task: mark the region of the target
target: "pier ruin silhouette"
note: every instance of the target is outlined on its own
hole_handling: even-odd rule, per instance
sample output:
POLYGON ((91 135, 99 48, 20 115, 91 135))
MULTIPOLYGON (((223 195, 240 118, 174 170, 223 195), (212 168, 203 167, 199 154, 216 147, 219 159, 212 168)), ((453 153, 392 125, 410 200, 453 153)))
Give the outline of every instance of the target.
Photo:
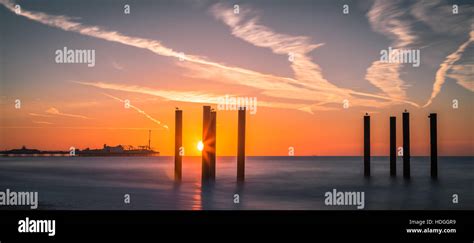
MULTIPOLYGON (((411 156, 410 151, 410 118, 409 113, 406 109, 402 114, 402 118, 403 156, 403 177, 406 179, 410 179, 410 160, 411 156)), ((432 112, 429 116, 430 122, 430 156, 431 166, 430 173, 432 179, 437 179, 438 173, 437 132, 437 114, 432 112)), ((367 112, 363 117, 364 127, 364 177, 370 177, 370 156, 371 158, 370 149, 370 116, 367 112)), ((390 116, 390 140, 389 144, 390 164, 390 176, 395 177, 396 175, 396 116, 390 116)))
MULTIPOLYGON (((206 183, 215 181, 216 177, 216 147, 217 141, 216 136, 217 112, 210 107, 212 106, 203 106, 203 122, 202 141, 203 145, 202 154, 201 180, 203 184, 206 183)), ((237 181, 242 183, 245 179, 245 141, 246 119, 246 108, 241 106, 238 110, 238 137, 237 160, 237 181)), ((182 179, 182 158, 183 156, 182 137, 183 111, 176 107, 175 116, 175 170, 174 168, 175 176, 175 181, 180 182, 182 179)))
MULTIPOLYGON (((202 143, 203 143, 202 156, 201 179, 203 183, 211 182, 216 180, 216 147, 217 141, 216 136, 217 112, 209 106, 203 106, 203 120, 202 143)), ((246 107, 239 107, 238 111, 237 164, 237 182, 241 182, 245 181, 245 141, 246 119, 246 107)), ((177 108, 175 112, 175 181, 181 181, 182 177, 182 135, 183 111, 177 108)), ((410 150, 410 117, 409 113, 406 109, 402 114, 403 162, 403 177, 410 180, 410 161, 411 157, 410 150)), ((430 122, 430 151, 431 169, 430 173, 432 179, 437 179, 438 175, 437 132, 437 114, 432 112, 429 116, 430 122)), ((370 116, 367 112, 363 117, 364 141, 364 154, 363 158, 364 172, 365 177, 370 178, 371 174, 371 134, 370 129, 371 125, 370 116)), ((396 166, 397 157, 396 140, 396 116, 390 116, 389 123, 390 140, 389 141, 389 155, 390 177, 397 177, 396 166)))

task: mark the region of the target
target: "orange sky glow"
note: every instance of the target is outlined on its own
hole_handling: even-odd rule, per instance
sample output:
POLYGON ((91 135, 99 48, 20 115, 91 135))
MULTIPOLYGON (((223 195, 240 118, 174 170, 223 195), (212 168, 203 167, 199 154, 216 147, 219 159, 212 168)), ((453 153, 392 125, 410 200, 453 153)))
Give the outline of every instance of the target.
POLYGON ((148 130, 152 130, 151 146, 163 155, 174 155, 174 112, 177 106, 183 111, 183 142, 186 156, 199 156, 197 145, 202 139, 202 106, 209 105, 217 110, 217 156, 235 156, 237 152, 237 111, 217 109, 219 99, 226 96, 255 98, 258 102, 256 114, 247 113, 246 152, 247 156, 287 156, 292 149, 296 156, 360 156, 363 152, 363 116, 367 111, 371 116, 371 137, 372 155, 389 156, 389 116, 397 116, 397 147, 402 146, 401 113, 406 109, 411 113, 411 155, 429 155, 429 113, 438 112, 438 151, 441 156, 473 156, 474 92, 472 68, 468 58, 473 56, 474 28, 462 12, 454 21, 440 13, 434 17, 425 15, 423 2, 413 6, 394 6, 388 1, 355 7, 351 16, 343 16, 337 6, 314 9, 296 4, 294 8, 262 5, 253 2, 243 5, 239 14, 234 13, 233 6, 222 3, 179 8, 170 3, 169 9, 136 9, 151 18, 159 16, 159 20, 126 18, 120 13, 109 13, 80 11, 81 6, 51 8, 25 4, 20 14, 15 14, 13 1, 1 1, 0 12, 5 20, 5 39, 1 52, 9 62, 2 62, 0 90, 0 150, 25 147, 46 150, 100 148, 104 145, 148 145, 148 130), (96 50, 95 67, 80 64, 59 64, 54 62, 54 52, 65 47, 96 50), (380 51, 390 47, 422 50, 420 67, 380 61, 380 51), (425 19, 439 17, 446 26, 428 26, 425 19), (383 15, 377 14, 388 9, 399 14, 383 15), (176 17, 180 8, 185 18, 176 17), (401 26, 389 26, 394 21, 401 26))

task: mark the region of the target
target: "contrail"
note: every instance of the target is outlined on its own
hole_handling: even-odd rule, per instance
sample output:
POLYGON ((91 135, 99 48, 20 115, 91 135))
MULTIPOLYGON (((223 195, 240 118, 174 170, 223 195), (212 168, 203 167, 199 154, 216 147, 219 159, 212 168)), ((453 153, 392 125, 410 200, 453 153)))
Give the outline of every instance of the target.
MULTIPOLYGON (((130 107, 139 113, 143 115, 149 119, 150 120, 164 128, 168 130, 169 128, 168 126, 163 124, 158 120, 149 115, 144 111, 137 107, 132 105, 133 104, 129 104, 130 107)), ((101 93, 104 95, 121 102, 124 103, 125 103, 125 100, 123 100, 117 97, 110 95, 111 94, 101 93)))
POLYGON ((435 81, 433 85, 433 90, 430 98, 427 102, 423 107, 426 107, 430 105, 435 97, 440 93, 443 84, 444 84, 448 70, 452 67, 454 63, 461 59, 463 53, 470 43, 474 41, 474 30, 470 30, 470 36, 469 40, 460 45, 458 49, 454 52, 447 56, 445 60, 441 65, 440 63, 440 67, 437 72, 435 81))
MULTIPOLYGON (((95 87, 102 89, 130 92, 150 95, 160 97, 169 100, 181 102, 200 103, 214 104, 218 105, 220 100, 223 96, 214 95, 202 93, 194 92, 165 91, 161 90, 156 90, 144 87, 124 85, 120 85, 108 83, 98 82, 86 82, 72 81, 75 83, 95 87)), ((306 112, 313 114, 312 109, 319 110, 333 110, 329 107, 325 107, 321 106, 323 104, 314 104, 312 105, 296 103, 283 103, 267 101, 259 101, 259 105, 265 107, 288 109, 294 109, 306 112)), ((103 93, 103 94, 115 99, 123 102, 122 100, 116 97, 111 96, 107 94, 103 93)))
MULTIPOLYGON (((399 102, 414 104, 412 102, 390 97, 381 96, 334 87, 328 85, 324 85, 315 87, 314 85, 308 86, 308 84, 292 78, 275 76, 270 74, 266 74, 238 67, 228 66, 218 63, 196 55, 185 55, 163 45, 159 41, 150 39, 128 36, 116 31, 112 31, 106 30, 98 26, 89 26, 73 21, 69 16, 59 16, 51 15, 41 12, 28 11, 23 9, 17 14, 32 20, 43 24, 61 29, 66 31, 75 32, 80 34, 126 45, 149 50, 158 55, 179 58, 190 62, 184 62, 197 64, 206 65, 208 69, 220 69, 222 74, 234 76, 233 84, 240 84, 264 90, 271 96, 276 93, 281 95, 284 90, 287 93, 304 92, 308 93, 316 91, 318 95, 313 94, 312 96, 324 95, 326 93, 333 93, 334 95, 347 94, 354 94, 365 97, 377 98, 398 103, 399 102)), ((0 0, 1 4, 11 11, 15 13, 15 6, 13 2, 8 0, 0 0)), ((355 97, 350 98, 354 101, 358 99, 355 97)), ((358 102, 363 104, 366 102, 358 102)))
MULTIPOLYGON (((410 13, 398 7, 399 3, 395 1, 388 1, 376 0, 373 4, 367 15, 370 24, 373 30, 386 36, 392 41, 390 45, 397 49, 401 48, 405 48, 415 43, 419 37, 415 33, 412 28, 412 22, 406 17, 410 13)), ((401 99, 407 99, 406 90, 407 86, 400 76, 401 70, 403 66, 401 63, 385 63, 376 59, 366 71, 365 79, 380 89, 390 97, 401 99)))
MULTIPOLYGON (((91 118, 81 115, 66 113, 64 113, 60 111, 56 108, 55 107, 51 107, 45 111, 47 113, 52 115, 68 117, 73 118, 90 119, 92 119, 91 118)), ((30 115, 34 114, 35 113, 30 113, 30 115)), ((36 113, 35 115, 37 115, 36 113)))

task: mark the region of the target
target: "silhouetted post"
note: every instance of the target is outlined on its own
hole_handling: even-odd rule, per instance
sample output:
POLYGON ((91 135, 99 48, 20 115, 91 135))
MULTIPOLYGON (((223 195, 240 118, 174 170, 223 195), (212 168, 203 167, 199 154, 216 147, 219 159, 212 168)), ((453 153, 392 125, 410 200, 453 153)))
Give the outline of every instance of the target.
POLYGON ((237 165, 237 180, 242 183, 245 179, 245 146, 246 114, 246 108, 244 107, 240 107, 238 113, 238 144, 237 165))
POLYGON ((177 108, 175 112, 175 180, 177 181, 181 181, 182 175, 182 156, 180 152, 181 152, 182 144, 182 111, 177 108))
POLYGON ((370 175, 370 117, 367 112, 366 115, 364 117, 364 176, 369 177, 370 175))
POLYGON ((435 113, 431 113, 429 117, 430 119, 430 134, 431 154, 431 178, 436 179, 438 175, 437 160, 438 160, 437 147, 437 114, 435 113))
POLYGON ((392 176, 396 176, 396 117, 391 116, 390 119, 390 175, 392 176))
POLYGON ((409 114, 406 109, 404 113, 403 111, 402 121, 403 120, 402 124, 403 126, 403 174, 404 178, 410 178, 410 139, 409 118, 409 114))
POLYGON ((206 183, 209 179, 210 171, 210 152, 209 154, 210 146, 209 147, 210 139, 210 129, 211 111, 211 107, 209 106, 204 106, 203 109, 203 129, 202 142, 204 146, 203 150, 202 151, 202 181, 206 183))
POLYGON ((214 181, 216 177, 216 111, 211 111, 210 131, 210 138, 211 136, 210 145, 210 179, 214 181))

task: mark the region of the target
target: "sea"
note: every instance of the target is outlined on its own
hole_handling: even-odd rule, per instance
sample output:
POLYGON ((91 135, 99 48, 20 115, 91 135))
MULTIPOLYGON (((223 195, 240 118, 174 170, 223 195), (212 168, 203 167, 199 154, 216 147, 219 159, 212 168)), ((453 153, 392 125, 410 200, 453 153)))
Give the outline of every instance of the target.
MULTIPOLYGON (((0 191, 21 191, 38 192, 39 202, 38 209, 69 210, 359 210, 353 205, 327 205, 325 201, 327 192, 364 192, 364 210, 443 210, 474 209, 474 157, 439 157, 438 180, 433 180, 430 176, 430 157, 411 157, 411 179, 404 179, 402 175, 402 159, 397 159, 397 177, 389 177, 389 157, 372 157, 370 179, 363 176, 363 157, 246 157, 245 182, 237 183, 236 176, 237 166, 236 157, 217 157, 216 182, 201 184, 201 157, 183 157, 183 180, 178 183, 174 181, 174 157, 159 156, 155 157, 0 157, 0 191)), ((11 209, 7 206, 0 206, 0 210, 11 209)))

